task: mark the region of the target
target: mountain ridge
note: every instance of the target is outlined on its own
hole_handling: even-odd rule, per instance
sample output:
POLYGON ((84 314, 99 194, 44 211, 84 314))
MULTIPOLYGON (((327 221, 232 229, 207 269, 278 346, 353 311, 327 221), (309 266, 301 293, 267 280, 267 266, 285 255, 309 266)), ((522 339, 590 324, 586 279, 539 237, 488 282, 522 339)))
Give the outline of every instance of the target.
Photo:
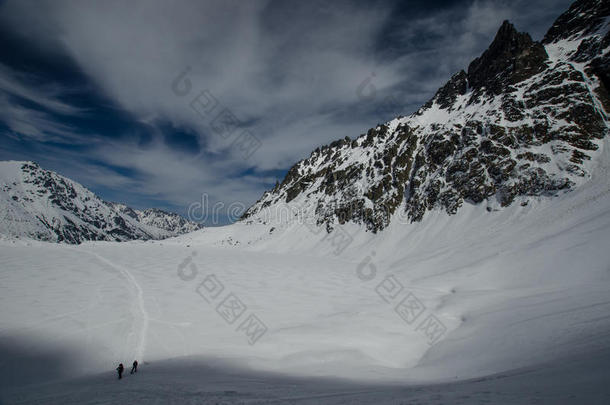
POLYGON ((274 210, 286 206, 299 210, 301 216, 331 231, 336 224, 353 222, 365 225, 367 229, 376 232, 386 228, 395 214, 408 217, 409 221, 421 221, 427 211, 441 209, 454 215, 464 203, 479 204, 486 202, 489 210, 496 210, 516 202, 526 205, 529 199, 555 195, 574 189, 587 180, 604 138, 608 132, 608 63, 610 44, 608 29, 608 7, 599 0, 579 0, 558 18, 542 41, 533 41, 528 33, 519 33, 508 20, 503 23, 488 49, 465 69, 457 73, 419 110, 407 117, 401 117, 377 126, 353 140, 348 137, 317 149, 290 169, 285 178, 243 214, 241 221, 266 223, 278 220, 274 210))
POLYGON ((28 237, 39 240, 75 244, 91 240, 123 241, 136 240, 162 239, 201 229, 201 225, 187 220, 176 214, 157 209, 135 210, 123 204, 104 201, 92 192, 73 180, 49 170, 42 169, 37 163, 29 161, 2 161, 0 165, 0 200, 0 234, 12 237, 28 237))

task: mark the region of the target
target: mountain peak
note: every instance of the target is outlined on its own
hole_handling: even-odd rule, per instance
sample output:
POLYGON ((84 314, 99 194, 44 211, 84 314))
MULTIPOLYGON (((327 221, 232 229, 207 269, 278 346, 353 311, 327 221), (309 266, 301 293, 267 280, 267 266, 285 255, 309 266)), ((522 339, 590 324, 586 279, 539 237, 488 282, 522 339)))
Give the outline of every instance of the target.
POLYGON ((106 202, 81 185, 54 172, 41 168, 37 163, 29 161, 2 161, 0 165, 0 233, 13 237, 28 237, 41 240, 63 242, 75 244, 88 240, 102 240, 123 241, 137 239, 160 239, 200 229, 201 225, 188 221, 176 214, 153 210, 138 211, 121 204, 106 202))
MULTIPOLYGON (((504 21, 486 52, 471 63, 467 70, 456 73, 426 105, 410 116, 400 117, 371 129, 365 134, 350 142, 339 141, 318 150, 292 167, 280 185, 268 192, 244 214, 243 221, 278 221, 278 212, 271 208, 287 205, 299 211, 301 217, 332 230, 334 224, 349 222, 361 223, 374 232, 382 229, 394 221, 420 221, 428 211, 441 209, 453 215, 465 204, 485 204, 490 212, 517 202, 526 206, 530 199, 557 195, 583 184, 590 176, 609 131, 604 104, 610 112, 610 101, 604 80, 608 78, 610 40, 600 34, 579 38, 580 44, 571 44, 572 52, 558 52, 555 46, 546 47, 526 33, 521 33, 508 21, 504 21)), ((601 10, 592 12, 598 16, 606 6, 590 0, 577 3, 597 4, 601 10)))
POLYGON ((486 87, 491 92, 495 94, 501 93, 507 85, 511 85, 520 82, 545 69, 548 56, 542 44, 534 41, 528 33, 521 33, 517 31, 513 24, 506 19, 499 29, 493 41, 487 50, 470 64, 468 68, 468 80, 471 87, 476 88, 486 87))
POLYGON ((511 38, 519 35, 519 33, 514 26, 509 20, 504 20, 501 26, 498 31, 495 39, 494 42, 498 40, 500 38, 511 38))

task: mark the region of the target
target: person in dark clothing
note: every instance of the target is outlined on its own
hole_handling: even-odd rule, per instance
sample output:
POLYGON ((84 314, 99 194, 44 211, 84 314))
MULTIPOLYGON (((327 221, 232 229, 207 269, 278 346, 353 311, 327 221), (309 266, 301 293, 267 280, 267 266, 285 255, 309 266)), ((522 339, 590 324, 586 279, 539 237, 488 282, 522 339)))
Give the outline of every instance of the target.
POLYGON ((124 367, 122 363, 120 363, 116 370, 118 371, 118 379, 120 379, 122 378, 122 374, 124 370, 124 367))
POLYGON ((134 360, 130 374, 132 374, 136 372, 137 372, 137 368, 138 364, 137 360, 134 360))

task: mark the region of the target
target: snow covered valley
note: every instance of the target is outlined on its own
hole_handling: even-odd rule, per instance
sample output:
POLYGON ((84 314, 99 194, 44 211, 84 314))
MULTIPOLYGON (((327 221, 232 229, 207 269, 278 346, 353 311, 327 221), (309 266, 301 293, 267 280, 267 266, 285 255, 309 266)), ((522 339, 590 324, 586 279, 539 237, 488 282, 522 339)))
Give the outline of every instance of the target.
POLYGON ((610 404, 610 0, 576 0, 539 41, 520 29, 527 26, 537 37, 562 2, 405 2, 291 5, 261 2, 161 2, 0 2, 0 26, 7 51, 0 60, 0 159, 0 190, 0 404, 488 404, 610 404), (492 41, 483 51, 490 27, 505 18, 492 41), (457 66, 457 72, 433 94, 439 78, 457 66))
POLYGON ((75 246, 20 239, 0 240, 0 341, 1 403, 54 403, 103 404, 123 400, 146 403, 608 403, 610 396, 610 315, 610 184, 605 155, 590 180, 576 191, 551 199, 530 199, 528 204, 488 211, 484 205, 467 205, 455 217, 432 211, 420 223, 402 224, 396 219, 389 228, 375 235, 351 223, 339 230, 352 239, 339 253, 335 239, 295 220, 269 225, 240 223, 220 228, 209 228, 164 241, 90 242, 75 246), (140 373, 117 382, 113 370, 120 361, 129 366, 134 359, 140 360, 140 373))

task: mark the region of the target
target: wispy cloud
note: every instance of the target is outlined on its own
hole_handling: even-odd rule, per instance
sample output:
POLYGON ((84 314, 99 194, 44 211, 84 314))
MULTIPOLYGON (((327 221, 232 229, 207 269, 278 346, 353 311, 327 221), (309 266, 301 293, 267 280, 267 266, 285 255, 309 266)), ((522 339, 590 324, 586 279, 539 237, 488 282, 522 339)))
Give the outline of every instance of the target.
POLYGON ((85 110, 61 101, 61 97, 65 96, 65 91, 53 84, 41 83, 41 80, 33 75, 15 71, 5 66, 0 63, 0 120, 9 127, 14 136, 23 136, 35 138, 39 140, 50 140, 65 141, 69 139, 75 142, 79 136, 75 136, 75 129, 58 121, 54 114, 58 114, 67 116, 85 113, 85 110))
POLYGON ((41 83, 41 79, 31 74, 16 71, 0 64, 0 90, 11 95, 36 104, 48 110, 59 114, 70 115, 83 113, 85 110, 61 101, 61 97, 66 95, 66 89, 62 89, 52 83, 41 83))
POLYGON ((87 158, 128 169, 138 177, 100 171, 88 171, 88 181, 121 187, 130 182, 130 190, 179 205, 187 203, 203 191, 220 200, 240 200, 247 204, 256 200, 269 181, 269 171, 283 170, 321 144, 346 136, 355 137, 377 123, 416 110, 454 72, 464 67, 487 47, 503 19, 514 19, 519 29, 535 31, 535 37, 569 4, 569 0, 552 0, 541 5, 523 1, 483 0, 448 2, 370 2, 350 1, 305 3, 288 1, 187 1, 169 2, 160 0, 99 1, 5 1, 0 7, 0 22, 50 58, 70 58, 93 83, 93 88, 146 129, 148 139, 145 143, 128 136, 109 139, 75 132, 90 130, 56 119, 55 115, 83 114, 82 109, 66 101, 66 89, 38 81, 33 77, 0 65, 0 118, 15 133, 40 139, 54 137, 77 143, 90 142, 86 157, 71 155, 83 165, 87 158), (190 98, 207 88, 263 145, 247 160, 189 107, 190 98), (172 80, 188 66, 193 93, 181 98, 172 91, 172 80), (360 97, 357 90, 366 79, 375 88, 375 97, 360 97), (183 139, 186 132, 196 140, 176 148, 170 137, 183 139))

